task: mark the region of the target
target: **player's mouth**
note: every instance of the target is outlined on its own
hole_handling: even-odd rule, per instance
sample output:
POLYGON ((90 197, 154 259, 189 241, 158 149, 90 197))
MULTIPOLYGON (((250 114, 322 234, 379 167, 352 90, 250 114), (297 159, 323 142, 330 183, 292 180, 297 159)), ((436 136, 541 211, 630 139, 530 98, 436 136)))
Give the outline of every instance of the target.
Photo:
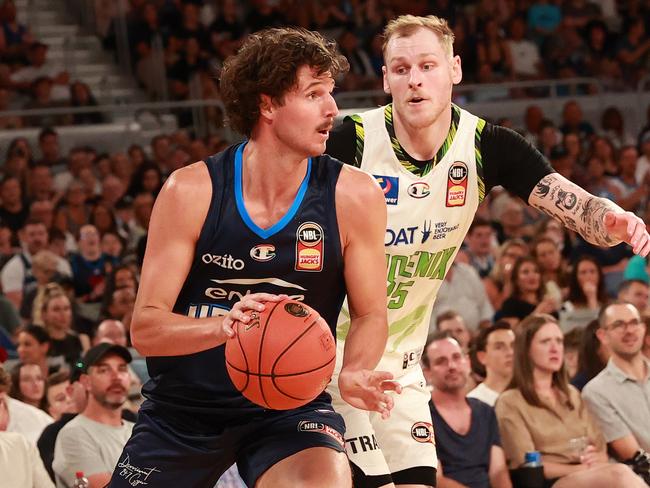
POLYGON ((317 129, 317 132, 323 136, 327 138, 329 137, 329 133, 332 128, 332 126, 333 125, 329 124, 326 126, 322 126, 317 129))
POLYGON ((417 105, 425 101, 425 99, 421 97, 419 97, 415 96, 417 97, 412 97, 408 99, 408 103, 411 105, 417 105))

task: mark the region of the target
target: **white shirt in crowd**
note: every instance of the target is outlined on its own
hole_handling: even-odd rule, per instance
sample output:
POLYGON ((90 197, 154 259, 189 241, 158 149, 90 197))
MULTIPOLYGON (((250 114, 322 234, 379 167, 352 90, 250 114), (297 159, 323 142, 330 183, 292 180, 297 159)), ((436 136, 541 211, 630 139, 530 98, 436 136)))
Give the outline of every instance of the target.
POLYGON ((493 390, 488 387, 483 383, 481 383, 467 394, 467 397, 477 399, 493 407, 500 394, 499 392, 493 390))
POLYGON ((34 443, 30 443, 22 434, 14 432, 0 432, 0 486, 23 488, 55 488, 44 466, 39 453, 34 443))
POLYGON ((37 408, 15 399, 7 396, 6 399, 9 416, 9 422, 7 428, 7 432, 16 432, 22 434, 27 440, 35 445, 45 427, 55 421, 48 414, 37 408))

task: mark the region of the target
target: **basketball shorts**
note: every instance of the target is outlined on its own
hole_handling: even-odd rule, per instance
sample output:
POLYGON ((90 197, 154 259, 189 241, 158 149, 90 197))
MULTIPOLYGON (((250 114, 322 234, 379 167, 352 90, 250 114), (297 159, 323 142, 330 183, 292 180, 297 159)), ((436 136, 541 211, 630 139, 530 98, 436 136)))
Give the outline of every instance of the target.
POLYGON ((139 411, 138 420, 113 472, 109 488, 131 488, 138 485, 148 485, 152 487, 212 488, 223 473, 235 462, 241 477, 248 486, 253 487, 260 476, 268 469, 279 461, 308 448, 324 446, 344 453, 343 439, 345 428, 342 417, 333 411, 331 405, 318 401, 290 411, 266 411, 261 415, 232 420, 219 425, 215 424, 211 432, 198 432, 190 430, 180 421, 174 420, 151 402, 147 400, 139 411))
POLYGON ((428 486, 435 486, 437 460, 431 416, 429 408, 430 394, 419 364, 409 370, 402 383, 402 393, 393 395, 394 405, 389 418, 385 420, 377 413, 360 410, 342 401, 335 378, 328 387, 328 391, 332 396, 334 409, 343 416, 346 425, 345 444, 347 454, 352 464, 353 474, 362 472, 364 480, 363 484, 355 482, 355 487, 367 487, 380 486, 392 482, 396 484, 422 484, 428 486))

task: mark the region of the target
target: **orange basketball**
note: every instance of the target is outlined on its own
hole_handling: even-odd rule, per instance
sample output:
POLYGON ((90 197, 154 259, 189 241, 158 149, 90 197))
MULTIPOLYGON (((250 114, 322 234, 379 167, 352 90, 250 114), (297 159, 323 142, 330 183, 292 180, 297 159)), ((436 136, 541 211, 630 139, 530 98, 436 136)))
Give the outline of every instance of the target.
POLYGON ((235 387, 249 400, 268 409, 284 410, 296 408, 309 402, 318 396, 330 381, 335 365, 335 341, 327 324, 314 309, 298 301, 288 299, 278 302, 267 302, 265 310, 260 313, 252 311, 250 323, 235 322, 236 336, 226 342, 225 354, 227 371, 235 387))

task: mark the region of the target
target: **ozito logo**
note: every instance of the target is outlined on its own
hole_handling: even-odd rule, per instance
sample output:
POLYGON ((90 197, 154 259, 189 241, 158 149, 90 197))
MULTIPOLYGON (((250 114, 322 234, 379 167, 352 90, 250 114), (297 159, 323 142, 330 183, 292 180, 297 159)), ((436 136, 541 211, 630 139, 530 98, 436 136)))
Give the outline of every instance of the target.
POLYGON ((225 269, 243 270, 245 264, 243 260, 236 258, 229 254, 221 255, 211 254, 207 253, 202 255, 201 260, 206 264, 213 264, 225 269))
POLYGON ((373 175, 379 184, 385 195, 386 204, 396 205, 398 203, 399 187, 399 177, 377 175, 373 175))
POLYGON ((418 182, 411 184, 408 188, 407 193, 412 197, 418 199, 424 198, 430 195, 430 189, 429 185, 425 182, 418 182))
POLYGON ((418 422, 412 425, 411 434, 414 440, 421 443, 433 442, 433 431, 432 424, 424 422, 418 422))
POLYGON ((262 244, 254 246, 250 251, 251 258, 255 260, 260 262, 264 262, 272 260, 276 255, 275 250, 275 246, 270 244, 262 244))

